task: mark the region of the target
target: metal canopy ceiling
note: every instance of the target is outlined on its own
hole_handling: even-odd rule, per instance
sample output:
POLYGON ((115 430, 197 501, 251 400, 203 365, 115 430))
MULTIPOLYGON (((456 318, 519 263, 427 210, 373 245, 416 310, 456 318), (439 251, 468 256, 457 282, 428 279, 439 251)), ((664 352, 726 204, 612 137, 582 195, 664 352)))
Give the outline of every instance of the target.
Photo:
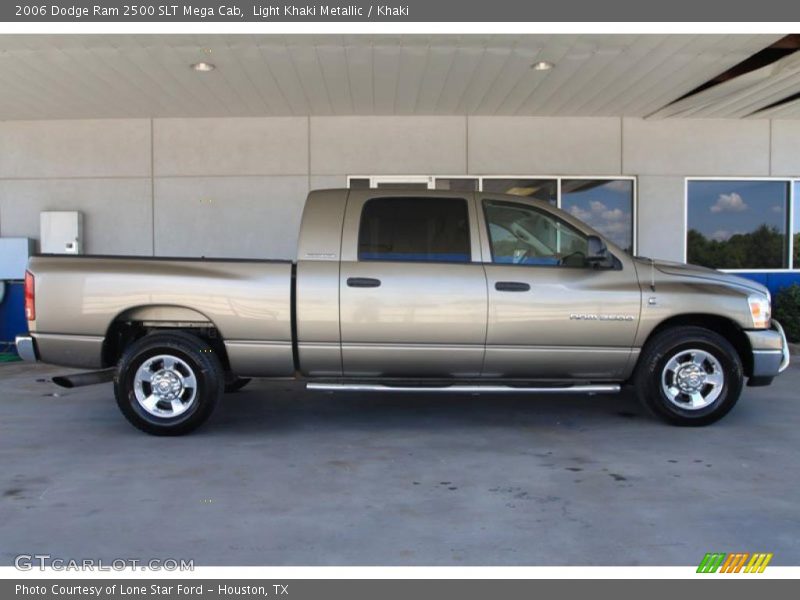
POLYGON ((773 114, 780 112, 781 106, 776 105, 774 111, 767 108, 800 91, 800 53, 793 53, 773 63, 719 84, 667 106, 654 114, 653 117, 698 117, 709 118, 720 117, 739 118, 751 116, 756 117, 766 108, 773 114))
MULTIPOLYGON (((236 35, 0 35, 0 119, 22 119, 316 115, 419 115, 646 116, 656 114, 681 96, 775 41, 781 35, 581 35, 236 35), (213 72, 199 73, 189 67, 200 60, 217 65, 213 72), (551 71, 535 71, 530 65, 542 59, 556 64, 551 71)), ((732 101, 725 95, 700 110, 663 113, 658 116, 743 117, 751 104, 732 101)), ((770 111, 769 117, 800 117, 800 103, 770 111)), ((754 85, 766 86, 759 93, 772 98, 777 89, 769 76, 754 85)), ((798 82, 782 80, 783 90, 798 92, 798 82)))

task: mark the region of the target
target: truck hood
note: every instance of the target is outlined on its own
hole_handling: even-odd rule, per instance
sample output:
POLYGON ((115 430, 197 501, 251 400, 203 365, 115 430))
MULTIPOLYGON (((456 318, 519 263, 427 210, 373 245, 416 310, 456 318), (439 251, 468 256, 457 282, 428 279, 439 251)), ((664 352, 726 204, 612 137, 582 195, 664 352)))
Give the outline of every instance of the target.
MULTIPOLYGON (((768 288, 752 280, 722 272, 717 270, 696 265, 658 260, 654 260, 653 264, 656 270, 664 274, 685 277, 690 277, 722 284, 769 296, 768 288)), ((651 259, 642 257, 636 257, 640 274, 646 274, 651 264, 651 259)))

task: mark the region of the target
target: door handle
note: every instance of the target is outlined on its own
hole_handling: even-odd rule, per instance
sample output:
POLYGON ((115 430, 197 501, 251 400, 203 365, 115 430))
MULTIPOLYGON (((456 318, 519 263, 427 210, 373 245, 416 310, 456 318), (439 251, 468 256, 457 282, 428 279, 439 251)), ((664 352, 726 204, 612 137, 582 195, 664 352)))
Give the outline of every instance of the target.
POLYGON ((504 281, 499 281, 495 283, 495 288, 497 291, 518 292, 525 292, 530 290, 530 284, 522 282, 504 281))
POLYGON ((349 287, 364 288, 373 288, 381 286, 381 281, 379 279, 371 278, 356 277, 352 277, 347 279, 347 284, 349 287))

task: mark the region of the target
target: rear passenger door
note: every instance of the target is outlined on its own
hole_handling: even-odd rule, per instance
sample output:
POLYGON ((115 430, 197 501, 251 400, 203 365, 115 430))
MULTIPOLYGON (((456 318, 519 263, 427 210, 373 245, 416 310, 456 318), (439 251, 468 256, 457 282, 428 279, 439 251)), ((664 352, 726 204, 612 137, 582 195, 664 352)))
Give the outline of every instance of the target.
POLYGON ((342 242, 340 281, 340 314, 343 372, 348 377, 474 377, 480 375, 483 360, 488 299, 485 274, 481 259, 474 203, 471 194, 430 193, 419 196, 397 191, 361 190, 350 192, 346 210, 342 242))

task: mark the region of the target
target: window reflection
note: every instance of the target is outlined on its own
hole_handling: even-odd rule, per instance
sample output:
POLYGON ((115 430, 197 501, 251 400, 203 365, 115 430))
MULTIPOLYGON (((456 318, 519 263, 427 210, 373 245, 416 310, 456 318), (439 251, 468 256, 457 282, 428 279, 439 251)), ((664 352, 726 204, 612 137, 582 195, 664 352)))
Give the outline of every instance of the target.
POLYGON ((562 209, 584 222, 629 253, 633 253, 633 181, 628 179, 609 180, 605 179, 562 179, 562 209))
POLYGON ((794 181, 794 195, 793 220, 794 220, 792 229, 793 235, 793 269, 800 269, 800 181, 794 181))
POLYGON ((687 262, 720 269, 757 269, 786 268, 788 264, 788 203, 789 183, 784 181, 749 181, 730 180, 726 181, 689 181, 687 189, 687 262))

